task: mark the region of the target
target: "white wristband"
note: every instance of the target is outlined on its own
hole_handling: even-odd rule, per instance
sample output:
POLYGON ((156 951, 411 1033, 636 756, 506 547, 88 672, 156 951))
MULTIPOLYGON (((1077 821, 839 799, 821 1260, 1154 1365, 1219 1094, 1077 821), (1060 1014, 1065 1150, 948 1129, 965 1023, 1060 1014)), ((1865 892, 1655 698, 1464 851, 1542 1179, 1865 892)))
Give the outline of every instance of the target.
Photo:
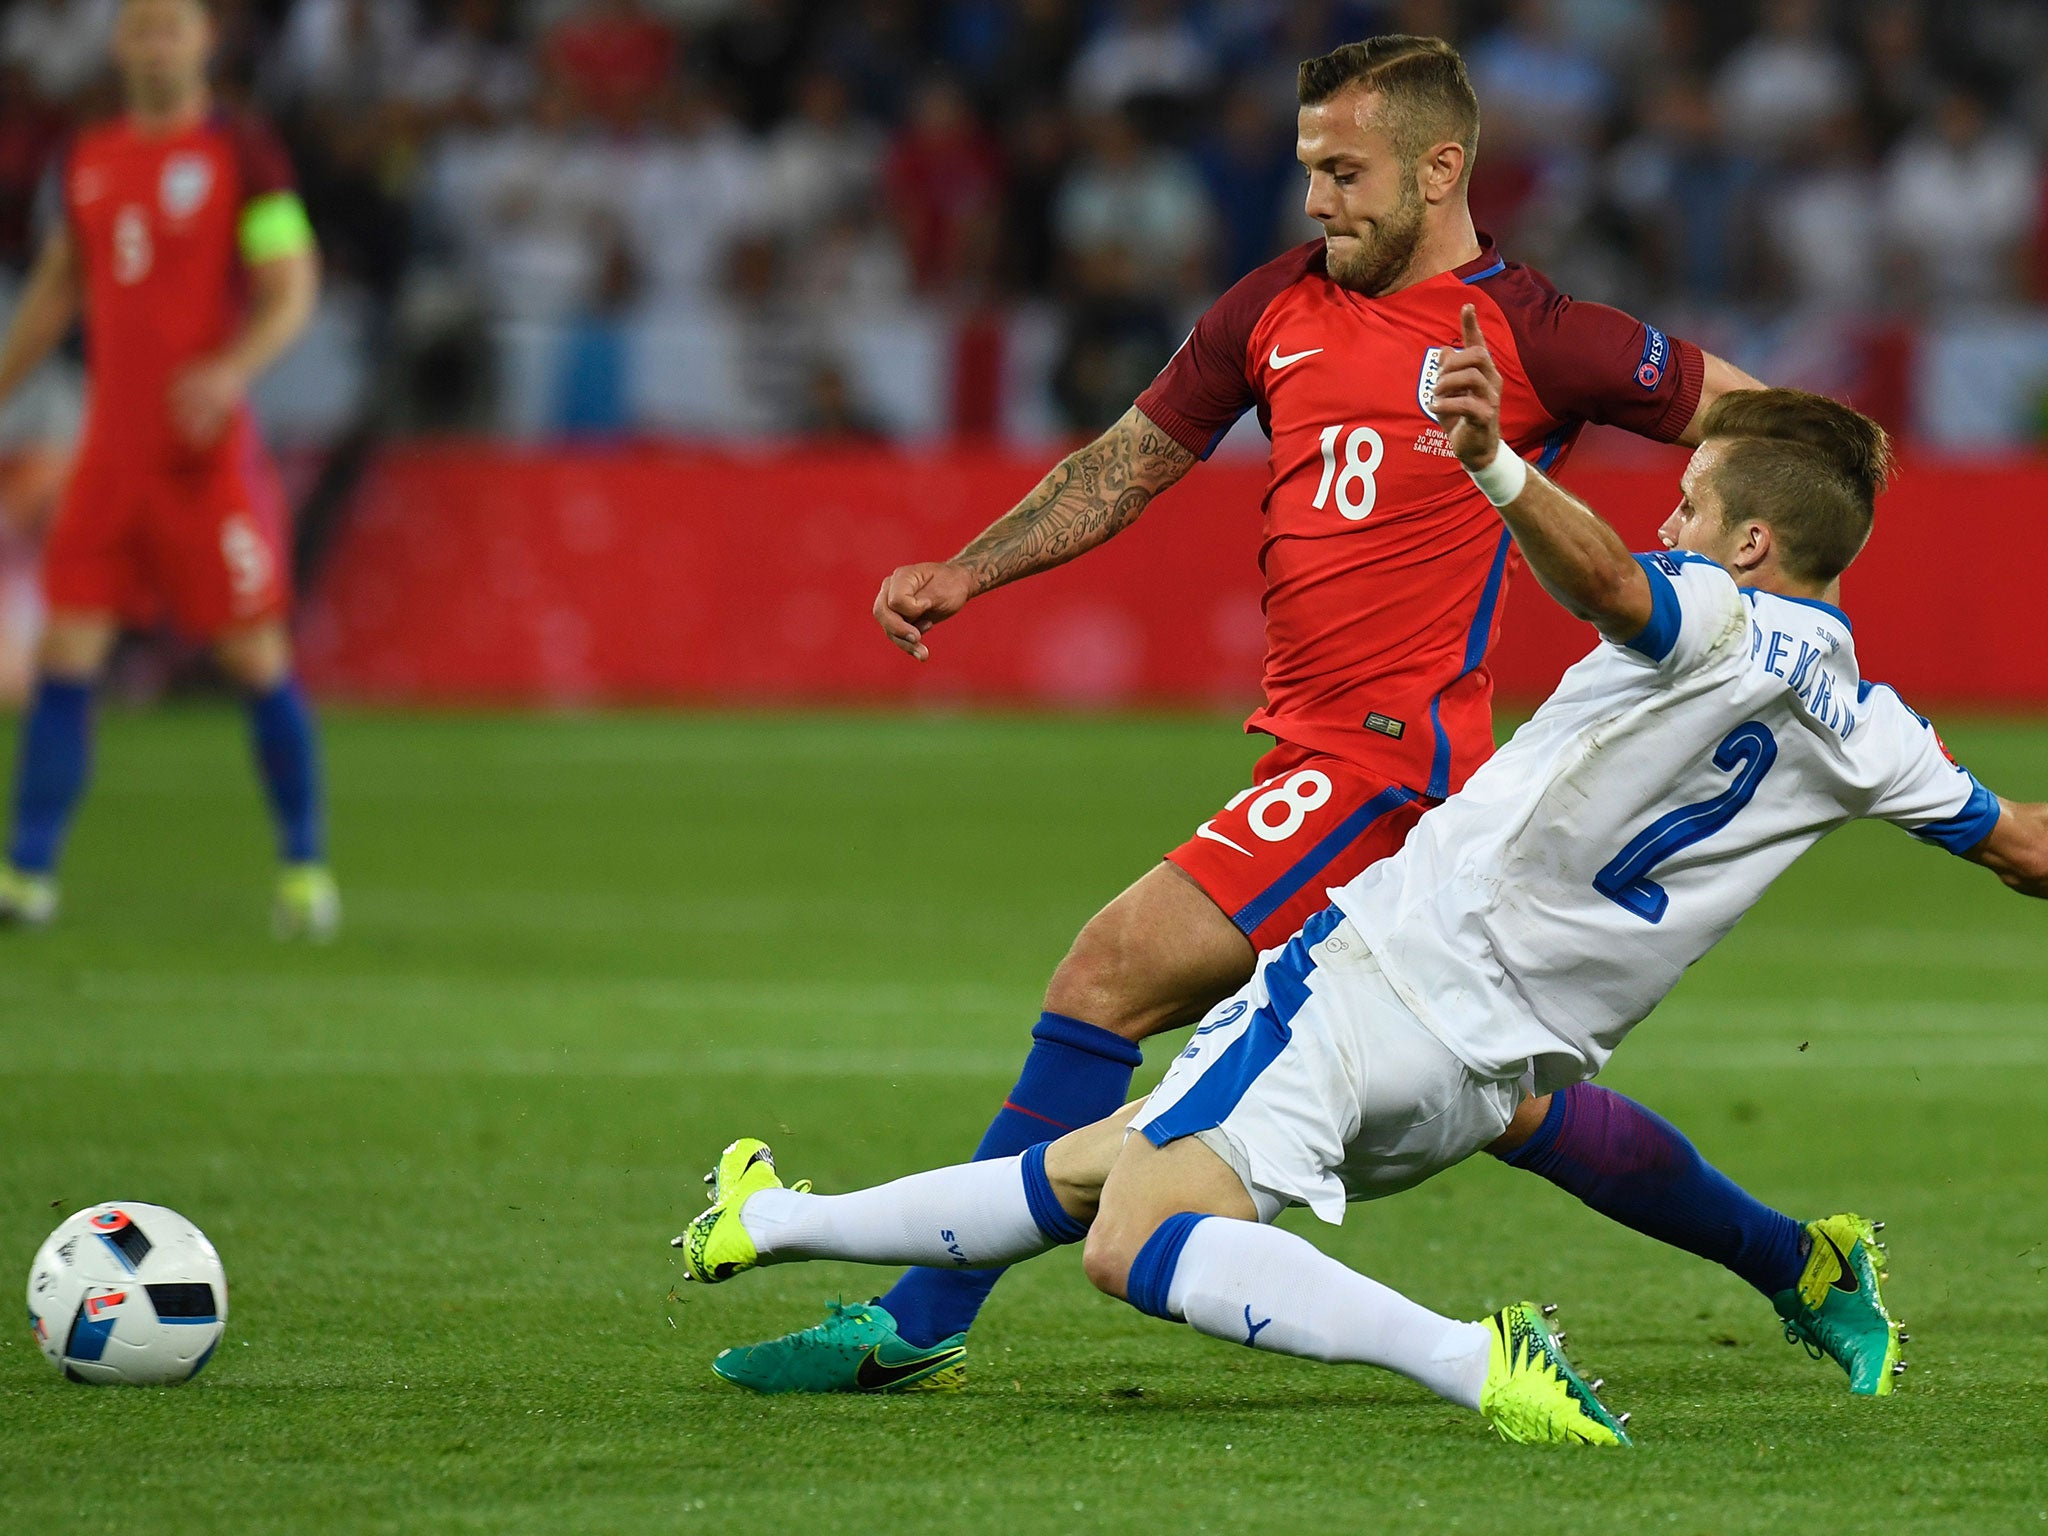
POLYGON ((1495 454, 1489 463, 1477 469, 1467 466, 1468 474, 1493 506, 1502 507, 1514 501, 1524 489, 1529 471, 1526 461, 1503 441, 1497 443, 1495 454))

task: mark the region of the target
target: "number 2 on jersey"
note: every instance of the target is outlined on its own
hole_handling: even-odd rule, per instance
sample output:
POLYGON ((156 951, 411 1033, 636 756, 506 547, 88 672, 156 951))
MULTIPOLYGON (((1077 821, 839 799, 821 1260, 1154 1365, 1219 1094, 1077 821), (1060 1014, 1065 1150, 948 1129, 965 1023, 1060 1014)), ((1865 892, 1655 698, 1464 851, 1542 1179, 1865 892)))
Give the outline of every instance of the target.
POLYGON ((1660 922, 1669 904, 1668 893, 1649 877, 1651 871, 1674 855, 1724 828, 1751 800, 1774 763, 1779 749, 1771 731, 1760 722, 1748 722, 1732 730, 1714 751, 1713 762, 1718 769, 1735 774, 1730 786, 1712 798, 1668 812, 1639 833, 1619 854, 1596 874, 1592 883, 1599 893, 1652 924, 1660 922))

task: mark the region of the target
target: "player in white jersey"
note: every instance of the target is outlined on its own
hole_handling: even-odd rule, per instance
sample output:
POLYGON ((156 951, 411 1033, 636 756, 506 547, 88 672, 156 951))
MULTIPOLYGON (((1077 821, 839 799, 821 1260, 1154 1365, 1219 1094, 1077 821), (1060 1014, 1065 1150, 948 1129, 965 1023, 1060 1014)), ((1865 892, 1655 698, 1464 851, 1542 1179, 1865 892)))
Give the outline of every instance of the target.
MULTIPOLYGON (((714 1173, 713 1205, 677 1240, 693 1278, 719 1281, 759 1263, 822 1257, 889 1263, 1005 1264, 1083 1237, 1090 1280, 1143 1310, 1255 1348, 1391 1368, 1484 1415, 1508 1438, 1625 1444, 1623 1425, 1571 1369, 1537 1309, 1523 1303, 1474 1324, 1436 1315, 1267 1223, 1291 1203, 1338 1222, 1346 1202, 1405 1189, 1498 1140, 1523 1096, 1585 1080, 1797 856, 1837 825, 1877 816, 1988 867, 2021 893, 2048 898, 2048 805, 2004 803, 1948 758, 1933 730, 1886 688, 1861 678, 1837 582, 1870 531, 1870 502, 1834 458, 1802 442, 1718 433, 1711 412, 1659 554, 1632 556, 1609 526, 1498 443, 1499 380, 1468 307, 1463 347, 1447 353, 1434 402, 1459 456, 1507 522, 1539 582, 1605 638, 1463 791, 1423 818, 1401 851, 1332 893, 1333 905, 1261 960, 1251 984, 1207 1016, 1157 1089, 1138 1107, 1014 1158, 941 1169, 842 1197, 782 1188, 760 1142, 735 1142, 714 1173)), ((1830 412, 1883 438, 1852 411, 1788 390, 1749 395, 1741 412, 1830 412)), ((1896 1331, 1872 1294, 1866 1312, 1892 1334, 1879 1358, 1898 1370, 1896 1331)), ((1821 1279, 1853 1272, 1839 1251, 1821 1279)))

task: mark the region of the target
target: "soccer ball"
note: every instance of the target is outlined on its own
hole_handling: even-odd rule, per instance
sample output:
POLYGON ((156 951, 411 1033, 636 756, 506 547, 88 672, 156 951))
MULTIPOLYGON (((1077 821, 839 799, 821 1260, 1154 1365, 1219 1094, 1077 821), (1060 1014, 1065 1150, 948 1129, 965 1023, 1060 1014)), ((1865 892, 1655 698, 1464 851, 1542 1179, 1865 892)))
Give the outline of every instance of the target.
POLYGON ((223 1336, 228 1302, 224 1271, 212 1244, 195 1225, 166 1207, 136 1202, 113 1202, 81 1210, 64 1221, 43 1244, 32 1265, 27 1290, 29 1320, 43 1353, 72 1381, 90 1384, 165 1385, 185 1381, 203 1367, 223 1336))

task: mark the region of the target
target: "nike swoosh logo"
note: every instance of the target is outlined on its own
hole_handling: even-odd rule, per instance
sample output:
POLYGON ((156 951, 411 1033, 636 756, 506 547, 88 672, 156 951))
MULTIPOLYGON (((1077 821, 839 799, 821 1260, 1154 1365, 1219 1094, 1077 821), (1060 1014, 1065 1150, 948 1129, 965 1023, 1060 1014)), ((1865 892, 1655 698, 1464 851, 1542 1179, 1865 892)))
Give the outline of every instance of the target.
POLYGON ((1853 1270, 1849 1259, 1827 1233, 1823 1232, 1821 1235, 1837 1258, 1840 1268, 1838 1275, 1832 1283, 1834 1288, 1852 1293, 1860 1291, 1860 1283, 1853 1270))
POLYGON ((1197 836, 1218 842, 1249 858, 1253 857, 1251 851, 1224 835, 1215 831, 1206 823, 1197 829, 1197 836))
POLYGON ((858 1362, 855 1373, 855 1389, 864 1392, 879 1391, 912 1378, 930 1374, 964 1356, 964 1346, 947 1351, 940 1355, 921 1355, 915 1360, 898 1364, 890 1364, 879 1359, 880 1345, 871 1348, 858 1362))
POLYGON ((1284 369, 1294 363, 1323 351, 1320 347, 1296 353, 1283 355, 1276 345, 1269 355, 1269 365, 1276 370, 1284 369))

